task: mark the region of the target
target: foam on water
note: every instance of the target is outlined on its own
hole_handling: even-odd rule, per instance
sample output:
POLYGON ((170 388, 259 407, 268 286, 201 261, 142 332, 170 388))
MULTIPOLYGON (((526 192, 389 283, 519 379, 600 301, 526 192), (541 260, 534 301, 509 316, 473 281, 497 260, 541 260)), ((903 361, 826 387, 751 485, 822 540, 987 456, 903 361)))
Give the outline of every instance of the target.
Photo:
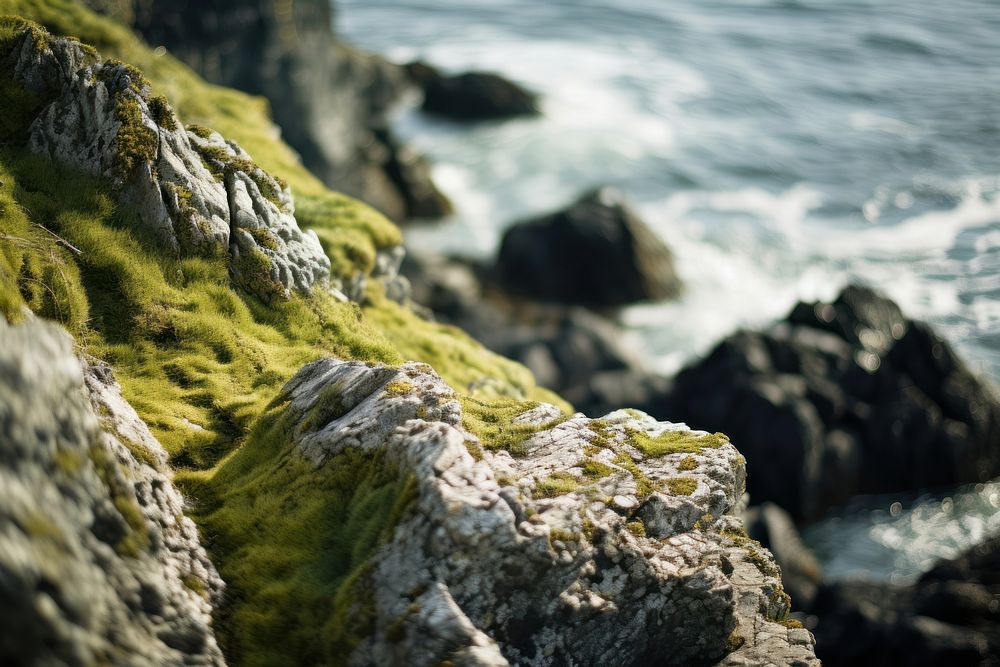
MULTIPOLYGON (((759 327, 784 315, 798 299, 830 299, 849 281, 861 280, 884 290, 910 315, 932 322, 979 371, 1000 379, 1000 150, 1000 40, 1000 8, 991 0, 955 0, 944 14, 934 0, 884 0, 878 2, 735 0, 585 0, 539 3, 526 0, 346 0, 338 3, 340 30, 348 39, 401 61, 420 56, 452 72, 472 68, 497 71, 542 93, 543 117, 463 126, 427 118, 410 108, 401 109, 394 126, 433 160, 436 181, 457 205, 457 215, 440 225, 407 227, 408 245, 488 258, 511 221, 560 207, 591 186, 609 183, 625 190, 650 224, 672 247, 687 290, 678 302, 631 307, 621 315, 657 368, 669 373, 739 327, 759 327)), ((918 553, 924 544, 941 546, 912 524, 909 530, 881 528, 869 559, 884 562, 886 551, 918 553)), ((902 562, 887 569, 866 568, 878 576, 909 576, 919 566, 902 562)), ((874 526, 872 513, 838 524, 853 535, 874 526)), ((959 514, 941 515, 942 534, 963 529, 959 514)), ((867 546, 842 556, 863 563, 867 546)))

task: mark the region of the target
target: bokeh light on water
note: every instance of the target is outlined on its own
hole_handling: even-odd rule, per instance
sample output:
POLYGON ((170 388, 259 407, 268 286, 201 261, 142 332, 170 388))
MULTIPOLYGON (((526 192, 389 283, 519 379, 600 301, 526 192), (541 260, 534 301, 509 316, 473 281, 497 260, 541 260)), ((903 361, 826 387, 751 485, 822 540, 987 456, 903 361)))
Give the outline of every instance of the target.
POLYGON ((916 579, 939 559, 955 557, 990 534, 1000 530, 1000 482, 994 482, 969 486, 947 494, 922 496, 904 501, 894 496, 862 497, 836 515, 805 529, 803 537, 824 563, 825 573, 829 579, 864 578, 904 583, 916 579))

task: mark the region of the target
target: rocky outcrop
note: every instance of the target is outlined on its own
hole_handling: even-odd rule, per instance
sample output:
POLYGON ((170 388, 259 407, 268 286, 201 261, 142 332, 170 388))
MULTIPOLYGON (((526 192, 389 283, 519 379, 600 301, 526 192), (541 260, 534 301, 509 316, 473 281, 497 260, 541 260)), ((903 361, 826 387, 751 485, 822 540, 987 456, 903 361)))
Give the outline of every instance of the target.
POLYGON ((425 112, 463 121, 491 120, 538 114, 537 95, 495 73, 485 72, 469 72, 453 75, 442 74, 437 68, 419 61, 406 64, 406 71, 423 91, 424 97, 421 108, 425 112))
POLYGON ((817 641, 817 650, 827 665, 863 666, 892 664, 907 666, 953 665, 960 666, 995 666, 1000 662, 1000 536, 995 535, 955 559, 941 561, 913 585, 897 585, 885 583, 836 583, 822 587, 811 610, 817 641))
MULTIPOLYGON (((809 633, 785 621, 789 604, 770 554, 748 539, 733 512, 743 492, 744 460, 726 438, 656 421, 638 412, 618 412, 596 421, 579 414, 566 418, 554 406, 509 404, 497 440, 480 440, 463 426, 463 406, 428 365, 411 363, 398 369, 325 359, 304 367, 282 392, 294 419, 293 438, 301 453, 318 465, 333 463, 348 449, 380 457, 414 478, 414 501, 371 567, 375 631, 356 650, 351 664, 437 665, 443 660, 469 665, 638 664, 760 664, 815 664, 809 633)), ((468 403, 465 411, 490 410, 490 403, 468 403)))
POLYGON ((616 307, 640 301, 671 299, 679 295, 681 283, 674 270, 671 252, 626 203, 620 193, 607 187, 586 194, 567 209, 509 227, 503 238, 495 268, 501 286, 512 293, 538 300, 596 307, 616 307))
MULTIPOLYGON (((302 0, 293 3, 271 0, 250 4, 236 0, 157 0, 125 2, 127 18, 151 45, 162 45, 208 80, 266 97, 285 141, 299 152, 305 165, 332 188, 363 200, 399 222, 414 217, 434 218, 450 213, 450 203, 432 182, 426 160, 393 138, 385 118, 390 106, 411 84, 402 68, 338 42, 332 30, 332 3, 328 0, 302 0)), ((101 9, 105 2, 89 0, 101 9)))
POLYGON ((303 232, 295 221, 290 193, 286 186, 259 168, 239 146, 204 128, 182 127, 164 98, 151 96, 149 86, 136 68, 110 61, 99 63, 97 56, 73 40, 52 38, 39 29, 26 27, 10 58, 15 82, 48 101, 30 128, 29 148, 58 162, 111 180, 146 232, 161 246, 179 255, 228 255, 230 274, 237 285, 262 298, 286 297, 294 290, 305 291, 329 278, 330 264, 314 232, 303 232))
POLYGON ((200 544, 194 524, 183 515, 184 502, 164 468, 166 453, 122 397, 107 367, 78 362, 69 336, 56 327, 36 321, 10 328, 0 317, 0 623, 0 662, 8 666, 41 664, 224 665, 211 625, 211 611, 224 586, 200 544))
POLYGON ((1000 430, 1000 403, 994 388, 971 372, 945 341, 926 324, 907 319, 893 302, 869 288, 850 286, 832 303, 799 303, 785 320, 762 332, 739 332, 722 341, 706 358, 680 371, 669 394, 649 410, 655 414, 670 415, 701 427, 722 430, 738 440, 749 461, 749 491, 753 502, 773 501, 800 520, 819 517, 824 510, 856 494, 916 490, 987 480, 1000 474, 1000 452, 995 434, 1000 430))
POLYGON ((797 610, 809 608, 813 603, 818 589, 823 583, 823 570, 817 558, 803 542, 794 522, 789 514, 773 503, 764 503, 747 509, 742 516, 748 535, 770 550, 781 569, 783 584, 797 610))

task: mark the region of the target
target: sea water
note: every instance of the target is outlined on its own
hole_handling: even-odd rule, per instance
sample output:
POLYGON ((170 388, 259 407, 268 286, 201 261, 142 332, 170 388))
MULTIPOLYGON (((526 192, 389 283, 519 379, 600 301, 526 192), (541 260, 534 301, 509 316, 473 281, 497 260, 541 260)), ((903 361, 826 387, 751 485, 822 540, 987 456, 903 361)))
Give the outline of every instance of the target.
MULTIPOLYGON (((680 301, 631 307, 622 315, 656 369, 669 373, 740 327, 758 327, 783 316, 798 299, 832 298, 847 281, 863 281, 888 293, 909 315, 929 321, 957 347, 977 372, 1000 379, 1000 4, 994 0, 603 0, 560 2, 529 0, 343 0, 336 2, 336 29, 347 40, 401 62, 420 57, 448 71, 492 69, 541 93, 542 117, 464 125, 432 119, 404 105, 393 122, 398 132, 433 160, 435 180, 456 204, 457 214, 443 223, 406 228, 408 245, 488 258, 510 222, 564 205, 590 186, 609 184, 624 189, 647 221, 671 246, 687 289, 680 301)), ((998 519, 995 484, 953 491, 950 510, 942 497, 914 498, 895 507, 893 499, 879 499, 815 526, 807 535, 836 576, 910 577, 978 535, 965 518, 993 527, 998 519), (846 542, 857 546, 850 550, 823 550, 846 542)))

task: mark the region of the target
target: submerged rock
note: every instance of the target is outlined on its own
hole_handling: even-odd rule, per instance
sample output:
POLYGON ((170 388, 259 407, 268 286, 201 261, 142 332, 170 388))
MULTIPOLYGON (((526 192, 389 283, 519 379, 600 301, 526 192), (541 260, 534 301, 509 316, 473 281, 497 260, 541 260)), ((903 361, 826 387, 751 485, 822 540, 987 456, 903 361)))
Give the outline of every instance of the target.
POLYGON ((306 291, 329 277, 330 263, 313 231, 302 232, 294 217, 289 189, 258 167, 240 147, 206 128, 183 128, 164 98, 153 97, 141 73, 131 66, 111 61, 100 63, 76 41, 48 36, 38 29, 25 27, 11 57, 15 81, 48 102, 30 128, 29 148, 60 163, 111 180, 149 235, 169 250, 180 255, 228 255, 230 274, 236 284, 264 299, 289 296, 292 290, 306 291))
POLYGON ((398 369, 325 359, 304 367, 286 386, 283 397, 293 418, 292 437, 302 455, 318 465, 334 465, 348 450, 375 456, 413 478, 413 501, 369 570, 374 609, 356 613, 374 615, 373 631, 355 651, 350 664, 434 665, 443 660, 472 665, 637 664, 759 664, 815 664, 810 633, 782 620, 790 609, 770 553, 747 538, 733 512, 743 493, 744 460, 727 439, 623 410, 596 421, 578 414, 567 418, 551 405, 503 403, 508 426, 484 414, 496 405, 478 400, 463 407, 450 388, 425 364, 409 363, 398 369), (501 430, 481 441, 463 425, 469 410, 501 430))
POLYGON ((824 510, 860 493, 889 493, 983 481, 1000 475, 1000 452, 996 435, 1000 428, 1000 403, 994 388, 971 372, 949 345, 926 324, 907 319, 892 301, 869 288, 849 286, 831 303, 798 304, 785 320, 762 332, 740 332, 725 339, 704 359, 680 371, 668 396, 656 405, 654 413, 673 416, 702 427, 722 430, 738 440, 749 462, 749 490, 753 503, 773 501, 798 519, 817 518, 824 510))
POLYGON ((811 610, 817 641, 817 651, 825 665, 871 666, 890 664, 907 666, 942 665, 995 666, 1000 662, 1000 535, 994 535, 955 559, 941 561, 912 585, 864 582, 835 583, 822 587, 811 610))
POLYGON ((10 328, 0 317, 0 625, 0 662, 8 666, 41 664, 224 665, 212 628, 211 612, 224 587, 201 545, 194 524, 183 515, 184 503, 164 467, 166 453, 121 395, 107 367, 81 364, 74 355, 71 338, 55 326, 36 321, 10 328))
POLYGON ((626 203, 620 193, 607 187, 586 194, 566 209, 535 219, 515 224, 504 234, 495 269, 501 286, 513 293, 541 301, 550 301, 596 307, 615 307, 641 301, 669 299, 677 296, 681 289, 681 283, 674 270, 671 252, 626 203))
POLYGON ((407 65, 406 69, 412 79, 424 90, 423 111, 463 121, 486 120, 538 114, 537 95, 495 73, 483 72, 467 72, 455 75, 445 75, 426 63, 417 61, 407 65))

